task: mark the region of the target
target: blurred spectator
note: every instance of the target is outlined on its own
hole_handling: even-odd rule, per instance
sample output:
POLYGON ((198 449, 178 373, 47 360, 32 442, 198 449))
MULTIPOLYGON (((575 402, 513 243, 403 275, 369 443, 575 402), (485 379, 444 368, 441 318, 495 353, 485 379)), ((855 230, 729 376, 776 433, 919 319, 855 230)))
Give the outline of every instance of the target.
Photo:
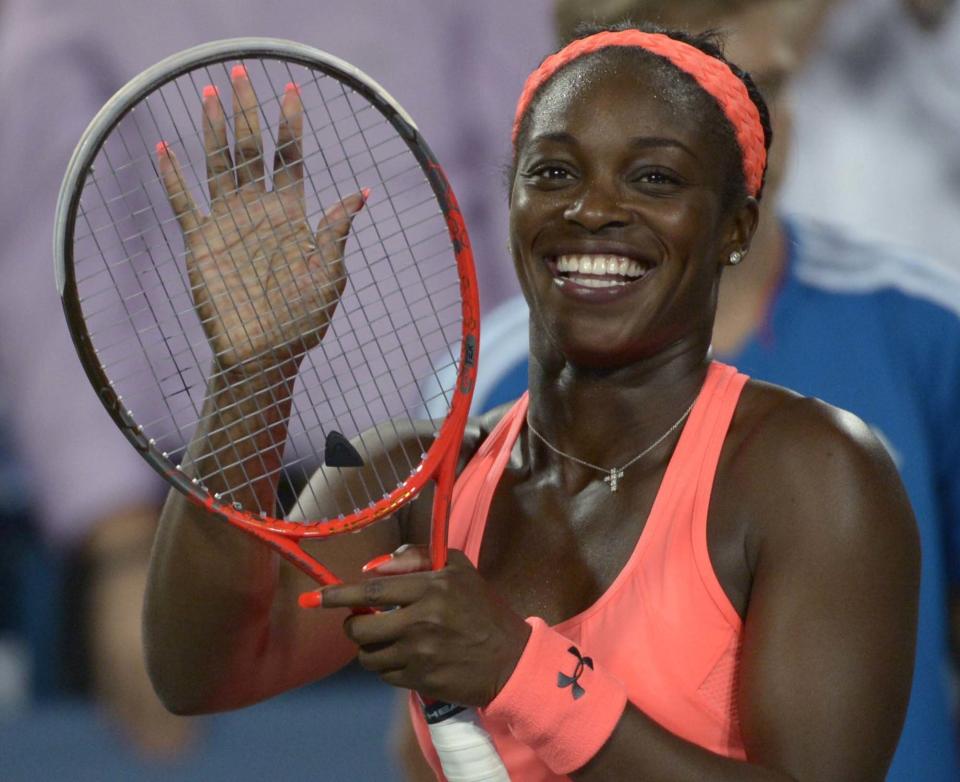
POLYGON ((953 0, 838 0, 816 44, 815 54, 799 74, 792 91, 796 111, 795 160, 784 185, 783 202, 790 212, 826 219, 883 241, 916 247, 952 265, 960 265, 956 249, 960 244, 960 43, 960 6, 953 0))
MULTIPOLYGON (((788 0, 555 0, 558 35, 566 40, 578 22, 655 21, 672 28, 724 30, 728 56, 753 74, 772 109, 775 136, 759 228, 743 265, 723 272, 714 337, 715 354, 754 377, 781 384, 855 412, 876 430, 897 462, 917 515, 924 558, 916 667, 911 701, 904 729, 888 778, 896 782, 960 780, 956 741, 957 728, 951 702, 951 662, 949 637, 950 587, 957 585, 960 530, 960 446, 954 421, 960 402, 960 274, 919 255, 860 240, 841 230, 808 220, 778 216, 778 189, 790 157, 790 110, 783 87, 800 63, 825 9, 825 2, 788 0)), ((481 341, 480 373, 474 400, 481 409, 516 397, 526 387, 527 344, 525 303, 519 297, 496 308, 484 321, 485 335, 498 334, 498 342, 481 341)), ((824 198, 830 189, 830 169, 818 161, 806 163, 824 198)), ((892 153, 881 161, 895 189, 902 158, 892 153)), ((810 108, 808 122, 821 123, 827 136, 835 114, 810 108)))
POLYGON ((246 35, 280 36, 316 46, 356 64, 384 85, 409 110, 445 166, 471 227, 485 306, 514 293, 514 276, 505 272, 506 209, 499 167, 488 162, 508 158, 513 95, 550 41, 547 0, 526 3, 442 4, 421 0, 328 4, 297 0, 266 4, 257 0, 212 0, 203 3, 94 0, 67 4, 59 0, 6 0, 0 39, 0 97, 8 108, 0 122, 0 166, 6 183, 0 196, 0 275, 0 389, 9 402, 12 439, 22 458, 36 503, 35 512, 48 544, 57 551, 81 552, 86 576, 84 625, 89 641, 95 687, 123 728, 149 753, 171 753, 190 739, 187 723, 164 712, 146 682, 140 646, 139 613, 146 563, 161 487, 112 424, 84 379, 67 334, 54 288, 50 252, 55 197, 70 155, 85 126, 110 95, 131 77, 169 54, 206 41, 246 35))

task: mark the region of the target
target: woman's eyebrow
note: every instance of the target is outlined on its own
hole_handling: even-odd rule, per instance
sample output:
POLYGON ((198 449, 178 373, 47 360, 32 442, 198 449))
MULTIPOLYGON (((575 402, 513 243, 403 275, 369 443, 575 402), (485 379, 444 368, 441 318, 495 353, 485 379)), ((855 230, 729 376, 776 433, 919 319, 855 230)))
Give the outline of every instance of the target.
MULTIPOLYGON (((700 160, 692 149, 675 138, 656 136, 636 136, 629 139, 627 143, 632 148, 647 148, 670 147, 680 149, 695 160, 700 160)), ((575 145, 579 143, 577 137, 567 131, 547 131, 533 136, 530 140, 530 144, 551 142, 569 145, 575 145)))
POLYGON ((683 151, 695 160, 699 159, 694 151, 686 145, 674 138, 651 136, 635 136, 628 140, 629 147, 638 148, 647 148, 670 147, 679 149, 683 151))
POLYGON ((530 139, 530 143, 543 142, 555 142, 569 144, 577 144, 577 139, 573 134, 563 131, 555 131, 551 132, 546 132, 537 134, 530 139))

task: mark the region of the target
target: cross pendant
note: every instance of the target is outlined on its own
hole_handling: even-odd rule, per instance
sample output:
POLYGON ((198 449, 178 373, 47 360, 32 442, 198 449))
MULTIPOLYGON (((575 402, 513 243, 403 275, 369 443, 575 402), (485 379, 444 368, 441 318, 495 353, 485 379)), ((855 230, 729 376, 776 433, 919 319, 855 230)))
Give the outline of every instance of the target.
POLYGON ((608 483, 611 492, 616 492, 618 488, 618 481, 623 477, 623 470, 618 468, 614 468, 609 471, 608 476, 604 478, 604 482, 608 483))

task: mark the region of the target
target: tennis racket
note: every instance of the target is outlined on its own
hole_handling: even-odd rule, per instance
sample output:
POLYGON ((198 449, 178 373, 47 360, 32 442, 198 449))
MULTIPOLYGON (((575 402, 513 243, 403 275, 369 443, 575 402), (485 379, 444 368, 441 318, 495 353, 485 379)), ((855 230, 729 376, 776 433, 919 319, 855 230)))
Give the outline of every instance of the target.
MULTIPOLYGON (((248 38, 206 44, 172 56, 134 78, 105 105, 82 136, 68 167, 57 205, 55 240, 56 279, 70 331, 87 376, 113 420, 142 457, 176 489, 220 518, 262 541, 322 584, 339 583, 338 577, 302 548, 302 542, 361 529, 394 513, 435 481, 430 548, 433 567, 444 567, 450 498, 476 374, 479 337, 477 284, 467 232, 453 192, 413 121, 379 85, 352 66, 324 52, 288 41, 248 38), (291 509, 307 521, 284 520, 291 509)), ((490 739, 473 711, 434 702, 425 708, 445 774, 451 781, 509 779, 490 739)))

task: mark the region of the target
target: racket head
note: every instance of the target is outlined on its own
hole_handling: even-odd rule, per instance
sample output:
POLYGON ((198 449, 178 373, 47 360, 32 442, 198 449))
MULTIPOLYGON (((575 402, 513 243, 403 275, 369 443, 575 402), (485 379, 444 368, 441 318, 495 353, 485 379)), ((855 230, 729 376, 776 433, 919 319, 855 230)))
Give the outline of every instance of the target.
POLYGON ((358 529, 391 514, 416 496, 444 463, 458 456, 476 375, 479 346, 479 301, 470 243, 459 206, 444 173, 410 117, 382 87, 353 66, 318 49, 279 39, 243 38, 208 43, 171 56, 134 78, 105 105, 84 133, 69 163, 57 204, 54 245, 57 284, 70 332, 85 372, 113 421, 153 468, 187 497, 239 525, 292 537, 322 537, 358 529), (308 216, 320 216, 322 205, 368 186, 373 191, 365 208, 357 215, 346 246, 347 286, 320 346, 306 353, 296 385, 282 481, 302 487, 321 464, 332 431, 346 438, 365 459, 363 470, 333 466, 323 470, 354 471, 363 485, 307 521, 294 523, 246 508, 206 490, 202 476, 189 476, 177 462, 198 422, 211 354, 192 304, 182 236, 162 188, 154 154, 156 142, 167 141, 180 159, 196 204, 209 210, 199 114, 202 89, 211 82, 228 96, 230 70, 238 63, 245 65, 258 97, 265 161, 277 139, 276 118, 283 83, 297 83, 303 101, 305 125, 302 139, 308 216), (388 436, 403 440, 402 459, 382 475, 363 477, 384 447, 384 427, 388 436), (323 115, 323 124, 309 125, 312 110, 323 115), (407 435, 420 452, 410 456, 407 435))

